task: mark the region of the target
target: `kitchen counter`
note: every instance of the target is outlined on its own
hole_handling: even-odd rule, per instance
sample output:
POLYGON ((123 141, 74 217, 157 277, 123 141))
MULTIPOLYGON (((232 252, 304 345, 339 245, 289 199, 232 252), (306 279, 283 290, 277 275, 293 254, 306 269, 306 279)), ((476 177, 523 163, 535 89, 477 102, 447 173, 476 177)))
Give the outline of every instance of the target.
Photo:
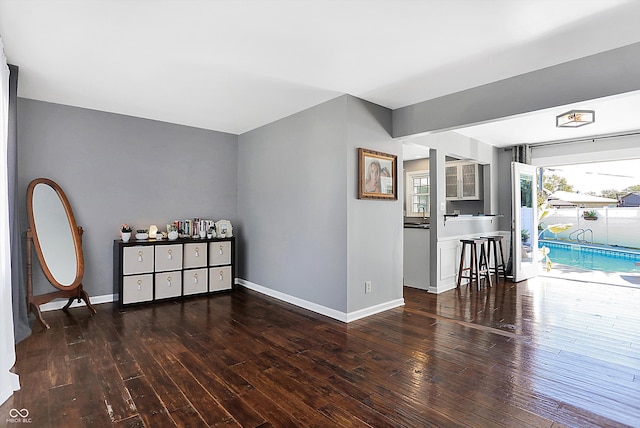
POLYGON ((448 221, 454 219, 466 220, 483 219, 488 219, 492 220, 504 216, 501 214, 444 214, 445 221, 448 221))
POLYGON ((438 238, 457 237, 468 235, 489 234, 497 232, 499 224, 499 219, 503 216, 499 214, 473 215, 460 215, 448 214, 444 216, 443 227, 440 232, 438 238))
POLYGON ((428 223, 417 223, 405 222, 404 224, 404 228, 419 229, 428 229, 430 228, 430 224, 428 223))
POLYGON ((430 254, 430 236, 429 223, 423 224, 405 225, 404 232, 404 261, 403 269, 404 285, 425 290, 429 290, 430 254))

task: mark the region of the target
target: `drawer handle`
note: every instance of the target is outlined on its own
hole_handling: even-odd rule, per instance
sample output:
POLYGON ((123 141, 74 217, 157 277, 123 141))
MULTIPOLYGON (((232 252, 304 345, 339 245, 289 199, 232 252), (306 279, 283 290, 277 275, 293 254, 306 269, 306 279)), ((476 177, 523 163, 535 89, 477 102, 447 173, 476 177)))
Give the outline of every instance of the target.
POLYGON ((138 262, 143 262, 143 251, 139 251, 138 254, 138 262))
POLYGON ((223 247, 221 244, 219 247, 219 254, 222 255, 223 255, 223 247))
POLYGON ((173 277, 169 276, 167 278, 167 287, 171 287, 172 285, 171 280, 172 282, 172 278, 173 277))
POLYGON ((168 249, 168 260, 172 260, 172 250, 170 249, 168 249))
POLYGON ((199 249, 197 246, 195 249, 195 257, 199 257, 199 249))
POLYGON ((223 271, 220 271, 219 274, 219 281, 223 281, 224 279, 223 275, 223 271))
POLYGON ((197 284, 198 282, 198 274, 196 273, 193 275, 194 279, 194 284, 197 284))
POLYGON ((142 282, 139 278, 137 281, 137 290, 140 291, 141 291, 141 288, 142 282))

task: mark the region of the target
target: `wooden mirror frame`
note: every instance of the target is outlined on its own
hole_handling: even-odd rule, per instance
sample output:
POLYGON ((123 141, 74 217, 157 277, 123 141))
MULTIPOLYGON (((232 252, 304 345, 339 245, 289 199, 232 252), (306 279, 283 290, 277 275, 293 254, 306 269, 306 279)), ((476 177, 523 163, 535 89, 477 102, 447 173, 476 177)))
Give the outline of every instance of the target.
POLYGON ((50 326, 43 320, 39 305, 47 303, 56 298, 65 298, 69 299, 63 310, 68 309, 74 300, 84 300, 88 308, 93 314, 97 311, 90 302, 89 297, 83 289, 82 282, 84 271, 84 262, 81 237, 83 233, 82 227, 77 226, 70 204, 64 192, 58 184, 48 178, 38 178, 31 181, 27 189, 27 211, 29 223, 29 227, 26 232, 27 270, 27 301, 28 311, 33 313, 44 328, 49 330, 50 326), (43 252, 34 215, 33 197, 36 185, 45 185, 51 187, 58 197, 66 215, 75 253, 76 271, 74 280, 69 284, 63 284, 53 275, 52 270, 49 266, 43 252), (33 296, 32 264, 32 247, 34 248, 46 279, 59 290, 37 296, 33 296))

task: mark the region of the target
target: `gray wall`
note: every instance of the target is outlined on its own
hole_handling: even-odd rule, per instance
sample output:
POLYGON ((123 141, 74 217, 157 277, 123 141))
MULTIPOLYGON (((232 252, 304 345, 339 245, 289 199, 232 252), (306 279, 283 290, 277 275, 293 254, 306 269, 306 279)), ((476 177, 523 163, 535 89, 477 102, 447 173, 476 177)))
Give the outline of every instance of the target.
MULTIPOLYGON (((18 99, 18 163, 23 225, 23 230, 27 228, 25 199, 27 185, 33 178, 46 177, 54 180, 63 188, 71 204, 78 224, 84 228, 83 245, 85 260, 84 286, 90 296, 112 294, 112 241, 118 238, 119 224, 126 223, 145 229, 152 223, 160 227, 173 220, 196 217, 231 220, 235 234, 243 235, 241 225, 237 224, 237 136, 228 134, 120 115, 24 99, 18 99)), ((39 267, 34 266, 34 290, 36 294, 53 290, 41 273, 39 267)))
POLYGON ((506 231, 510 231, 511 229, 512 200, 511 171, 512 153, 510 149, 496 149, 498 159, 495 165, 495 168, 497 172, 497 190, 496 194, 500 211, 500 213, 504 215, 499 221, 499 230, 506 231))
POLYGON ((347 135, 346 121, 346 97, 341 97, 241 135, 238 146, 238 213, 242 217, 245 240, 239 250, 243 263, 238 273, 240 278, 282 293, 341 311, 346 311, 346 249, 347 218, 345 178, 346 160, 345 140, 347 135))
POLYGON ((242 265, 238 276, 250 282, 284 294, 342 312, 349 312, 402 296, 402 219, 401 202, 357 201, 357 147, 363 146, 375 150, 399 154, 401 145, 390 142, 390 110, 348 96, 342 96, 239 136, 238 161, 239 178, 238 187, 238 212, 242 219, 244 235, 249 237, 240 249, 242 265), (364 295, 364 280, 372 280, 374 291, 370 294, 364 295))

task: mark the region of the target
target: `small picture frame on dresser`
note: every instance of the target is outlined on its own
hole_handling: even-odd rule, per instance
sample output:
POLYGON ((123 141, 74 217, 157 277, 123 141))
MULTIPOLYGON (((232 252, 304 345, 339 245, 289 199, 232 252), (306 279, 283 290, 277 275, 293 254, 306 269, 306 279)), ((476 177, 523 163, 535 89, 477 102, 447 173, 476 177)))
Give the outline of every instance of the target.
POLYGON ((216 237, 218 238, 233 237, 232 227, 231 223, 227 220, 220 220, 215 223, 216 237))

